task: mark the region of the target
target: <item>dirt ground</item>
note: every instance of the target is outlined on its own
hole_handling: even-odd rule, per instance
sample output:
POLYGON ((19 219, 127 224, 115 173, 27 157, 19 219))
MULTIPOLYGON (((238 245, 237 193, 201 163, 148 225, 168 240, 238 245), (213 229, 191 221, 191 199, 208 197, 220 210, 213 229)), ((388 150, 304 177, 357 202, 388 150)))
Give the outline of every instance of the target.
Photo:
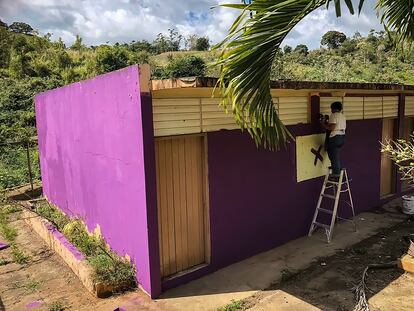
MULTIPOLYGON (((405 222, 360 242, 352 247, 344 250, 340 250, 333 256, 326 258, 320 258, 308 268, 299 272, 286 270, 280 282, 273 285, 268 289, 244 301, 243 309, 262 310, 278 310, 274 304, 268 302, 273 294, 286 296, 285 303, 289 303, 287 297, 294 297, 308 304, 323 310, 343 311, 354 310, 355 304, 354 294, 351 290, 359 281, 366 266, 370 264, 385 263, 394 261, 407 251, 409 242, 403 237, 414 232, 414 221, 407 220, 405 222)), ((397 268, 369 270, 367 282, 368 289, 366 293, 370 303, 372 310, 385 311, 399 310, 404 311, 414 311, 414 275, 406 273, 397 268)), ((304 308, 290 308, 285 306, 279 310, 304 310, 304 308)))
MULTIPOLYGON (((27 263, 3 263, 12 260, 12 248, 0 251, 0 284, 0 310, 64 310, 52 307, 62 305, 65 310, 114 310, 118 307, 128 311, 137 310, 166 310, 159 301, 151 301, 145 294, 138 290, 107 299, 98 299, 85 290, 80 282, 59 256, 50 251, 38 235, 34 233, 21 217, 19 211, 10 215, 11 225, 17 229, 16 245, 28 258, 27 263)), ((407 250, 408 242, 402 237, 414 232, 414 221, 406 221, 358 243, 347 249, 338 249, 335 255, 325 258, 320 258, 305 270, 299 271, 284 270, 282 274, 282 281, 274 284, 269 288, 243 301, 242 307, 238 308, 226 309, 226 311, 245 310, 306 310, 302 307, 296 308, 289 304, 288 296, 322 310, 344 311, 354 309, 354 295, 350 289, 359 281, 362 272, 367 264, 389 262, 398 258, 407 250), (278 304, 272 303, 270 298, 281 295, 278 304), (281 298, 284 306, 279 303, 281 298)), ((367 284, 369 288, 367 294, 373 310, 384 311, 393 310, 409 311, 414 310, 414 275, 405 274, 397 268, 376 270, 369 273, 367 284)), ((5 240, 0 236, 0 242, 5 240)))

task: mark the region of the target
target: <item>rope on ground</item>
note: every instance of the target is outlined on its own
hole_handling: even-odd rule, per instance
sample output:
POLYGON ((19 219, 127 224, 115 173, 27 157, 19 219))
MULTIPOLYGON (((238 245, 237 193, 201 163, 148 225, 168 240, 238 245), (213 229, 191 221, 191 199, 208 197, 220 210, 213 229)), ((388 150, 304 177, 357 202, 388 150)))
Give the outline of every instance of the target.
POLYGON ((357 303, 354 309, 356 311, 371 311, 366 295, 366 290, 368 290, 368 288, 366 284, 367 274, 368 270, 375 269, 384 269, 398 267, 398 261, 393 261, 391 262, 379 264, 371 264, 366 267, 363 272, 362 277, 360 282, 352 288, 352 290, 355 294, 356 301, 357 303))

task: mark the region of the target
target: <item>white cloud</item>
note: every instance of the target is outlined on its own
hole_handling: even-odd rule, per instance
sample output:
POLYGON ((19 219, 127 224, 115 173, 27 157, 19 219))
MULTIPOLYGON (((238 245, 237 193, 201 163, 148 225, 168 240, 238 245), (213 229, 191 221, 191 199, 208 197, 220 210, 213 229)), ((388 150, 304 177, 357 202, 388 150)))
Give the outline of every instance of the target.
MULTIPOLYGON (((215 43, 223 39, 239 11, 215 6, 227 2, 241 3, 237 0, 116 0, 16 0, 12 1, 0 0, 0 19, 10 23, 14 21, 27 22, 42 33, 52 32, 54 40, 61 36, 69 46, 78 34, 82 36, 86 44, 95 45, 104 43, 127 42, 145 39, 152 41, 159 32, 167 32, 168 28, 174 28, 184 35, 197 34, 201 36, 207 36, 215 43)), ((351 36, 357 30, 364 34, 372 28, 379 29, 378 22, 372 8, 373 0, 368 0, 366 6, 370 7, 358 18, 345 13, 341 19, 336 19, 333 8, 328 11, 323 8, 311 14, 296 27, 286 40, 286 44, 295 45, 303 42, 311 47, 318 47, 321 36, 328 30, 340 30, 351 36)))

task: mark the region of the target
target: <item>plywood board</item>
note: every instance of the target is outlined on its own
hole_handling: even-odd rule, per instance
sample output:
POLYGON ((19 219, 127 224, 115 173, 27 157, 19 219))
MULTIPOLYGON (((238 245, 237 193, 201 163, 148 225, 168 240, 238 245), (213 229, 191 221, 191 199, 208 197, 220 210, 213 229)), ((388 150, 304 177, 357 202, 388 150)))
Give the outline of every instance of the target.
POLYGON ((307 180, 325 175, 328 171, 328 167, 330 166, 330 162, 327 154, 324 148, 325 134, 317 134, 313 135, 301 136, 296 137, 296 160, 297 178, 297 182, 301 182, 307 180))

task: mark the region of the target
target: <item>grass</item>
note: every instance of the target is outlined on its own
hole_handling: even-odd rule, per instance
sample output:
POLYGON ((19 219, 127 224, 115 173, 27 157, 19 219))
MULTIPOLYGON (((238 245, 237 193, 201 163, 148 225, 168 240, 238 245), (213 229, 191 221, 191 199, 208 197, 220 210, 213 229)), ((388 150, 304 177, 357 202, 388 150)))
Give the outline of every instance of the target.
POLYGON ((57 301, 52 302, 48 309, 50 311, 64 311, 65 309, 64 304, 60 301, 59 300, 57 301))
POLYGON ((52 222, 77 249, 84 254, 92 267, 94 280, 100 282, 113 285, 121 285, 125 288, 131 288, 136 286, 135 275, 135 270, 131 264, 108 249, 106 243, 102 238, 89 234, 88 230, 80 219, 72 219, 72 220, 48 202, 37 202, 37 212, 42 216, 52 222))
POLYGON ((30 280, 25 286, 26 289, 31 292, 35 292, 35 291, 39 290, 40 286, 41 286, 41 282, 34 280, 30 280))
MULTIPOLYGON (((29 257, 22 251, 18 248, 15 242, 16 236, 17 238, 18 233, 17 229, 10 225, 10 219, 9 215, 18 211, 20 211, 20 207, 13 204, 9 204, 7 205, 2 202, 0 213, 0 233, 3 238, 7 240, 10 244, 12 258, 13 262, 20 264, 25 264, 29 262, 29 257)), ((11 262, 5 260, 1 260, 0 265, 5 265, 11 262)))
POLYGON ((233 301, 229 304, 221 308, 217 309, 217 311, 233 311, 242 310, 243 306, 244 306, 244 302, 240 300, 239 301, 231 300, 233 301))
POLYGON ((22 251, 13 243, 11 245, 11 251, 13 262, 15 262, 22 265, 25 264, 27 264, 29 260, 29 256, 28 256, 22 251))

